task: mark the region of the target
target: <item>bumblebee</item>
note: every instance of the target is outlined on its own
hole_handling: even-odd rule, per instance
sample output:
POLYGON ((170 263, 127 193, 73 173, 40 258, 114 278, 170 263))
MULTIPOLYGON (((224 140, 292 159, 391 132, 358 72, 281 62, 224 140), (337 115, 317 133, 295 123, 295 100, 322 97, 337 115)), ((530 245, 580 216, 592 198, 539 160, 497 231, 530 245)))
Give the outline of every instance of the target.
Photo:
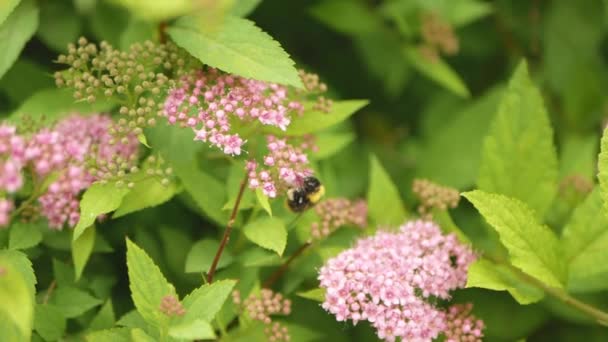
POLYGON ((287 191, 287 198, 286 202, 289 209, 294 212, 300 213, 310 208, 319 202, 325 193, 325 189, 324 187, 317 178, 310 176, 305 178, 301 187, 297 188, 292 188, 287 191))

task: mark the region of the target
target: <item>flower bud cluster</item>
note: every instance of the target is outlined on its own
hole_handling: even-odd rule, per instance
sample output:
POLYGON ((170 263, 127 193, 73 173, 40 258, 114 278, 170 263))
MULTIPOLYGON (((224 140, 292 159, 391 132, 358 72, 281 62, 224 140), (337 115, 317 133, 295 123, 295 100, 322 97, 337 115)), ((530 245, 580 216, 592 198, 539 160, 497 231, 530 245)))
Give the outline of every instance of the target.
POLYGON ((368 209, 366 201, 362 200, 352 201, 345 198, 332 198, 324 201, 315 206, 315 210, 320 219, 320 222, 314 222, 311 226, 311 236, 313 240, 319 240, 328 236, 340 227, 346 225, 350 225, 361 228, 367 227, 367 215, 368 209))
POLYGON ((460 199, 459 190, 448 187, 442 186, 426 179, 415 179, 413 182, 412 189, 413 193, 417 196, 420 201, 418 209, 419 214, 424 218, 430 218, 430 211, 433 209, 446 210, 449 208, 456 208, 460 199))
POLYGON ((572 193, 580 195, 586 195, 593 190, 593 183, 588 179, 581 175, 577 174, 572 174, 567 176, 560 182, 559 187, 559 192, 561 196, 566 196, 572 193))
POLYGON ((308 73, 303 70, 299 70, 299 75, 306 91, 312 94, 316 94, 320 96, 318 96, 315 104, 313 105, 313 109, 327 113, 330 111, 333 104, 333 101, 319 94, 325 93, 327 90, 327 85, 320 81, 318 74, 308 73))
POLYGON ((420 51, 425 58, 432 62, 438 61, 440 53, 450 56, 457 54, 459 50, 459 41, 450 24, 440 17, 437 13, 432 12, 422 13, 421 20, 421 34, 423 42, 420 47, 420 51))
POLYGON ((173 85, 172 77, 183 73, 185 69, 199 64, 173 44, 156 44, 148 41, 131 45, 128 51, 120 51, 104 41, 97 45, 90 43, 84 38, 80 38, 77 45, 69 44, 67 55, 60 55, 57 61, 68 66, 67 70, 55 73, 55 81, 58 87, 68 87, 74 90, 73 95, 76 100, 85 100, 91 103, 103 97, 117 99, 123 104, 119 111, 122 116, 110 132, 119 140, 131 134, 138 136, 145 127, 156 124, 156 116, 161 115, 166 90, 173 85))
POLYGON ((473 306, 470 302, 466 304, 456 304, 449 307, 446 313, 446 319, 447 327, 444 333, 446 338, 446 342, 481 342, 483 336, 484 322, 471 314, 473 306))
POLYGON ((287 328, 276 322, 273 323, 271 315, 289 315, 291 312, 291 301, 285 298, 279 293, 275 293, 269 289, 263 289, 258 293, 253 293, 242 303, 239 291, 233 291, 232 295, 234 303, 246 312, 251 319, 259 321, 266 324, 265 333, 270 341, 289 341, 290 337, 287 328))
POLYGON ((168 316, 183 316, 186 312, 186 311, 182 304, 179 300, 175 295, 167 295, 162 298, 161 303, 159 308, 161 312, 168 316))

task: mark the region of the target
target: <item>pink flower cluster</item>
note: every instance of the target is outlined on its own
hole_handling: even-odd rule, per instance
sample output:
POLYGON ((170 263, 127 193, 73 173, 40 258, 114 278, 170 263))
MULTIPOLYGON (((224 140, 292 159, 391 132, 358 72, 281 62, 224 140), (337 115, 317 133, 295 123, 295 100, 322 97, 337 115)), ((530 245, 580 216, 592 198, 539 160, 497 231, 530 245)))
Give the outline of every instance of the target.
POLYGON ((349 249, 328 261, 321 269, 319 274, 320 286, 326 290, 326 297, 322 307, 334 315, 338 321, 352 320, 355 324, 359 321, 366 320, 370 322, 381 339, 393 342, 398 336, 403 340, 429 341, 437 337, 448 328, 446 312, 431 304, 430 297, 445 299, 450 298, 450 291, 465 286, 468 267, 476 258, 475 254, 466 246, 460 243, 454 234, 443 235, 435 223, 419 220, 409 222, 401 226, 398 233, 380 232, 373 236, 359 240, 354 248, 349 249))
POLYGON ((277 322, 272 323, 271 315, 281 314, 288 315, 291 313, 291 301, 285 298, 279 293, 275 293, 269 289, 262 289, 259 294, 253 293, 242 303, 239 291, 233 291, 232 295, 234 303, 239 306, 243 305, 247 313, 251 319, 259 321, 267 325, 264 331, 269 340, 273 342, 286 341, 290 341, 290 336, 286 327, 277 322))
POLYGON ((264 125, 272 125, 284 130, 291 123, 290 115, 291 111, 300 112, 304 109, 302 104, 288 99, 287 88, 281 85, 258 81, 223 73, 213 68, 208 68, 204 71, 199 70, 189 75, 183 77, 178 87, 170 91, 164 105, 164 113, 170 124, 178 124, 184 127, 191 127, 196 133, 195 140, 207 142, 221 149, 225 153, 231 155, 239 155, 244 142, 238 133, 232 133, 231 126, 236 120, 250 122, 257 121, 264 125))
POLYGON ((10 214, 13 208, 13 203, 10 201, 6 199, 0 199, 0 227, 7 226, 10 221, 10 214))
POLYGON ((72 115, 58 123, 52 132, 42 132, 34 136, 35 143, 33 149, 44 152, 36 156, 36 164, 52 165, 51 170, 60 172, 58 179, 49 186, 48 191, 39 198, 42 214, 49 220, 49 227, 61 229, 66 222, 71 227, 75 226, 79 219, 79 206, 78 195, 95 181, 99 179, 100 174, 94 176, 89 173, 85 164, 87 158, 93 158, 97 161, 109 162, 114 158, 118 157, 128 161, 137 151, 138 143, 135 137, 131 137, 127 144, 119 143, 109 143, 113 138, 108 131, 113 124, 111 117, 102 115, 85 116, 72 115))
MULTIPOLYGON (((78 195, 102 175, 92 176, 87 169, 87 160, 92 159, 99 161, 109 162, 118 159, 125 160, 132 160, 137 151, 138 143, 134 136, 126 144, 120 143, 111 143, 112 137, 108 131, 113 124, 109 116, 103 115, 82 116, 72 115, 57 123, 52 129, 44 128, 27 139, 20 137, 14 136, 14 128, 0 130, 0 135, 11 130, 13 135, 11 140, 15 142, 11 148, 12 154, 4 163, 4 168, 11 163, 19 167, 11 174, 3 173, 3 179, 10 178, 13 182, 6 182, 6 189, 13 193, 23 185, 21 170, 27 165, 31 165, 34 181, 41 184, 45 178, 52 174, 56 175, 57 179, 53 181, 38 199, 41 214, 48 219, 50 228, 61 229, 66 222, 70 226, 75 226, 79 219, 79 208, 78 195)), ((0 151, 5 150, 6 146, 0 142, 0 151)))
POLYGON ((16 134, 16 128, 13 126, 2 124, 0 127, 0 192, 4 192, 13 193, 23 186, 23 178, 21 174, 21 171, 25 163, 25 142, 23 138, 16 134))
POLYGON ((310 141, 305 141, 297 147, 287 143, 287 139, 279 139, 269 134, 267 141, 268 154, 263 157, 263 166, 261 166, 254 160, 247 161, 246 168, 248 173, 249 185, 251 189, 261 188, 264 194, 271 198, 277 197, 277 192, 290 187, 301 186, 304 179, 314 173, 308 166, 309 162, 305 149, 314 149, 310 141))

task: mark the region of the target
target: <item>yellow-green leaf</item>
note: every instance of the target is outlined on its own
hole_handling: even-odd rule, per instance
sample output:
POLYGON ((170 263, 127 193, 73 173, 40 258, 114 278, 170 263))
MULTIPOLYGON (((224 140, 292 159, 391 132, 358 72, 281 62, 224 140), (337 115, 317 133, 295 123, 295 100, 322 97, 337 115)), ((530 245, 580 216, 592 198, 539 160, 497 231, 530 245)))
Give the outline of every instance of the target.
POLYGON ((402 224, 407 217, 407 213, 400 197, 399 192, 387 173, 378 160, 376 156, 372 155, 370 159, 370 182, 367 196, 369 215, 377 225, 390 225, 394 226, 402 224))
POLYGON ((498 232, 501 242, 508 250, 511 263, 516 267, 552 287, 562 288, 566 282, 567 272, 567 266, 565 262, 559 241, 551 229, 537 221, 535 213, 522 201, 504 196, 485 192, 480 190, 476 190, 463 194, 477 209, 489 224, 498 232))
POLYGON ((529 205, 536 213, 538 218, 542 218, 551 204, 557 191, 558 166, 556 153, 553 143, 553 133, 541 94, 529 78, 526 63, 522 62, 517 68, 499 105, 497 114, 488 135, 483 143, 482 160, 479 172, 478 185, 481 190, 502 194, 519 199, 529 205))

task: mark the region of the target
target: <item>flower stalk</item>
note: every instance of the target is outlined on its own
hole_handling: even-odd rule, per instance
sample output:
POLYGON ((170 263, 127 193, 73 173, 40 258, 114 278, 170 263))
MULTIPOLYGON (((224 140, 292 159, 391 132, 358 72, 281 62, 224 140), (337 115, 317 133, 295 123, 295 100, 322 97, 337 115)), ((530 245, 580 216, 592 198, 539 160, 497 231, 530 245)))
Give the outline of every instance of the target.
POLYGON ((229 240, 232 228, 237 215, 240 204, 247 182, 248 177, 245 174, 245 178, 241 182, 239 190, 232 212, 225 229, 224 234, 209 270, 207 273, 207 282, 212 284, 213 278, 215 273, 221 256, 229 240))

